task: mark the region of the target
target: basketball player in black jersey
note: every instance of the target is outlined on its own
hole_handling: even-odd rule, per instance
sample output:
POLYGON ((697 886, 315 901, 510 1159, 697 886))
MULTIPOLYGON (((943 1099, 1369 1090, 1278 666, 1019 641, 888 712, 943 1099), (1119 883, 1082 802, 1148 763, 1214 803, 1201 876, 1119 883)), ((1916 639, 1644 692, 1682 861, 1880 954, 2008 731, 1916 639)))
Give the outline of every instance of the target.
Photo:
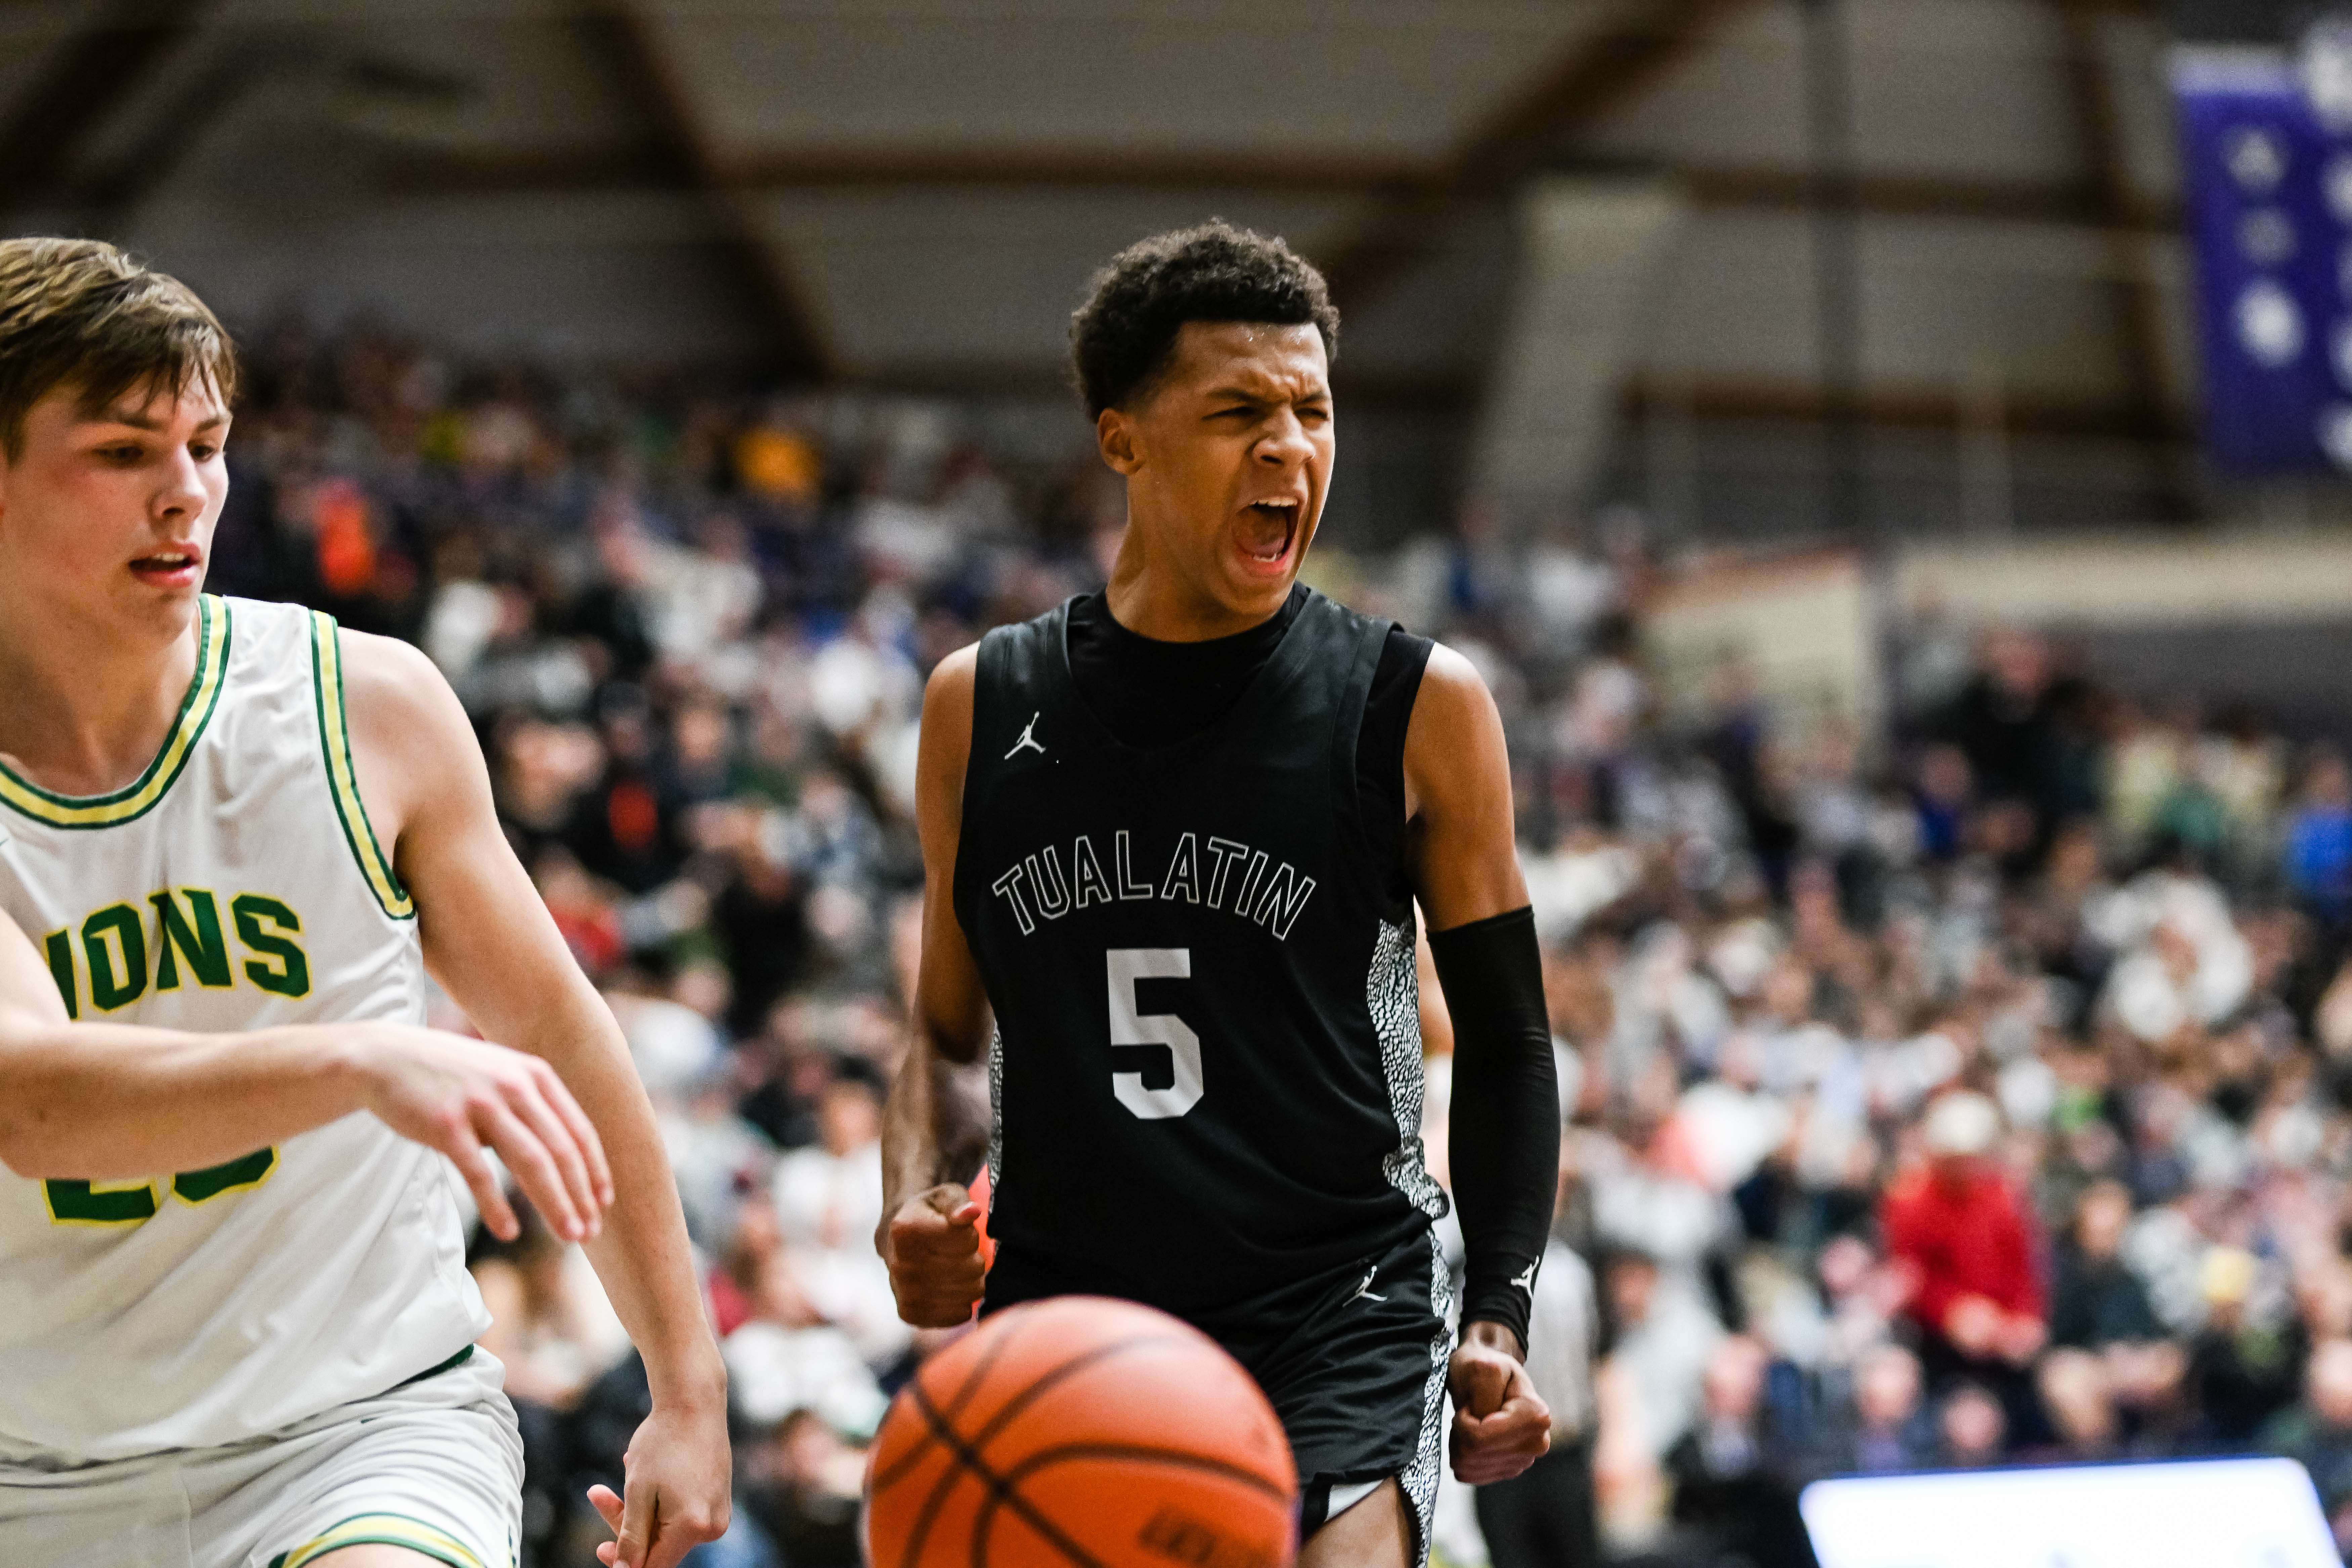
POLYGON ((1074 1291, 1127 1297, 1174 1312, 1214 1336, 1258 1378, 1287 1429, 1302 1479, 1303 1564, 1409 1568, 1426 1557, 1445 1393, 1453 1394, 1453 1465, 1473 1483, 1512 1477, 1546 1449, 1550 1418, 1520 1368, 1530 1297, 1555 1191, 1559 1123, 1532 921, 1515 850, 1508 769, 1496 706, 1467 660, 1297 584, 1332 474, 1335 414, 1327 373, 1338 325, 1318 275, 1280 242, 1216 224, 1147 240, 1116 258, 1073 322, 1074 358, 1105 460, 1126 479, 1129 522, 1108 587, 943 660, 925 695, 918 790, 928 889, 912 1052, 891 1097, 882 1246, 905 1318, 940 1327, 1020 1300, 1074 1291), (1414 903, 1420 904, 1456 1032, 1450 1163, 1467 1249, 1459 1341, 1445 1325, 1452 1289, 1430 1228, 1446 1200, 1423 1168, 1414 903), (991 1051, 993 1267, 984 1276, 936 1067, 991 1051))

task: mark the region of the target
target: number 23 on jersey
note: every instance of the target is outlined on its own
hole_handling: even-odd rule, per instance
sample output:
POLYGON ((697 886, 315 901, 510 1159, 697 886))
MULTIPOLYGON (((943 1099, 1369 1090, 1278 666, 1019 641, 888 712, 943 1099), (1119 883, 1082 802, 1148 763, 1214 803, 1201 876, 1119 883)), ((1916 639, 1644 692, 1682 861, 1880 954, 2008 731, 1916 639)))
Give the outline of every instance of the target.
MULTIPOLYGON (((160 1183, 152 1181, 103 1186, 85 1180, 51 1180, 44 1182, 45 1195, 53 1224, 109 1226, 137 1226, 154 1216, 161 1205, 160 1183)), ((170 1196, 191 1206, 261 1185, 274 1173, 278 1154, 273 1146, 204 1170, 176 1173, 169 1181, 170 1196)))

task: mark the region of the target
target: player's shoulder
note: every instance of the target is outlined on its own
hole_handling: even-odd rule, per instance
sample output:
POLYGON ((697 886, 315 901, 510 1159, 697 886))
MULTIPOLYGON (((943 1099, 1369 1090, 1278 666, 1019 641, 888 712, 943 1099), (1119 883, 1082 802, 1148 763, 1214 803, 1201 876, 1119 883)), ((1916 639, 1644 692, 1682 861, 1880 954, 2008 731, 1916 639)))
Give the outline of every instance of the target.
POLYGON ((343 709, 354 744, 364 753, 360 762, 363 783, 371 771, 379 777, 394 769, 409 787, 401 793, 421 797, 446 780, 450 769, 466 767, 479 752, 470 719, 438 668, 421 649, 396 638, 343 629, 338 631, 343 709))
POLYGON ((1003 681, 1020 685, 1042 674, 1044 662, 1058 652, 1072 601, 1066 601, 1025 620, 999 626, 941 660, 927 681, 924 715, 927 725, 935 717, 969 719, 977 700, 975 694, 985 677, 994 690, 1003 681))
POLYGON ((979 639, 943 658, 927 678, 923 702, 919 767, 946 799, 949 782, 953 781, 958 799, 976 720, 983 704, 982 689, 984 673, 993 700, 1001 701, 1007 688, 1021 688, 1042 674, 1043 663, 1056 648, 1069 607, 1066 602, 1027 620, 994 627, 979 639))
POLYGON ((463 711, 442 672, 420 648, 397 638, 338 627, 337 636, 345 704, 354 721, 377 717, 427 725, 446 724, 454 711, 462 723, 463 711))
MULTIPOLYGON (((1499 710, 1475 663, 1457 650, 1434 643, 1415 693, 1404 739, 1403 763, 1411 810, 1417 814, 1436 808, 1467 822, 1486 821, 1499 801, 1507 802, 1509 781, 1504 729, 1499 710)), ((1502 830, 1507 834, 1508 819, 1506 806, 1502 830)))
POLYGON ((972 642, 944 657, 934 668, 926 680, 919 739, 918 782, 919 805, 935 795, 960 800, 964 769, 968 763, 973 719, 980 645, 972 642))
POLYGON ((1465 655, 1441 642, 1430 642, 1413 712, 1417 728, 1426 714, 1429 723, 1448 727, 1459 724, 1477 725, 1498 714, 1489 687, 1475 662, 1465 655))
POLYGON ((993 665, 1019 669, 1032 665, 1057 650, 1065 640, 1072 609, 1081 596, 1074 596, 1025 619, 992 627, 971 648, 978 668, 993 665))
POLYGON ((980 644, 973 641, 941 658, 926 680, 923 703, 923 715, 927 727, 931 719, 961 712, 969 717, 979 664, 980 644))
POLYGON ((470 734, 471 724, 438 668, 418 647, 393 637, 353 630, 326 614, 299 604, 226 596, 205 599, 204 633, 233 647, 236 659, 284 671, 296 666, 322 687, 326 702, 340 710, 354 732, 416 733, 427 741, 446 732, 452 721, 470 734))

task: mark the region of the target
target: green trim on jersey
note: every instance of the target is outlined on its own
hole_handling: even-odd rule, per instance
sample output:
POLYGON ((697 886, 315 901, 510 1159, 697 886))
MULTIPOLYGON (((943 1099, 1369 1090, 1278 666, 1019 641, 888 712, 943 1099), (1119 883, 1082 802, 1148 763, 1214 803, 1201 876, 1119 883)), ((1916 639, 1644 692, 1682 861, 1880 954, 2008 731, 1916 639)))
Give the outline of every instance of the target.
POLYGON ((36 820, 64 829, 92 829, 119 826, 142 816, 162 799, 181 773, 217 705, 224 685, 230 645, 230 615, 226 602, 209 595, 198 596, 197 661, 190 685, 164 742, 142 775, 125 789, 98 796, 68 796, 44 790, 0 763, 0 802, 36 820))
POLYGON ((331 1552, 364 1544, 386 1544, 404 1547, 454 1568, 488 1568, 474 1552, 437 1527, 400 1515, 382 1512, 359 1515, 339 1522, 317 1537, 270 1559, 269 1568, 300 1568, 331 1552))
POLYGON ((338 815, 347 844, 381 908, 394 920, 414 919, 414 902, 399 880, 373 830, 356 781, 346 722, 337 624, 331 616, 315 610, 310 612, 315 699, 322 749, 338 815))
POLYGON ((466 1364, 470 1361, 478 1346, 470 1342, 446 1360, 394 1384, 394 1391, 430 1379, 466 1364))

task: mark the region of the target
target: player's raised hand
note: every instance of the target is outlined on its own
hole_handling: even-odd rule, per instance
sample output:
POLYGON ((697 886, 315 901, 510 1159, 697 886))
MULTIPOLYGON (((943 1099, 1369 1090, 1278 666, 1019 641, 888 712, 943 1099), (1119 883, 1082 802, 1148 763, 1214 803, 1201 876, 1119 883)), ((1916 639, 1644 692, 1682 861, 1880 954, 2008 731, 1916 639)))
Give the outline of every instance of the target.
POLYGON ((394 1131, 448 1156, 465 1179, 493 1234, 510 1241, 520 1226, 484 1149, 494 1149, 559 1238, 583 1241, 598 1234, 604 1211, 613 1201, 613 1181, 597 1131, 552 1068, 535 1056, 446 1032, 381 1023, 363 1026, 356 1059, 366 1086, 364 1104, 394 1131))
POLYGON ((886 1221, 878 1243, 887 1264, 900 1318, 914 1327, 948 1328, 968 1322, 982 1291, 987 1268, 981 1258, 978 1226, 982 1208, 965 1187, 945 1183, 914 1195, 886 1221))
POLYGON ((1551 1416, 1512 1348, 1504 1348, 1509 1334, 1487 1323, 1472 1323, 1451 1360, 1448 1381, 1454 1403, 1452 1464, 1456 1479, 1472 1485, 1489 1484, 1516 1477, 1549 1449, 1551 1416))

